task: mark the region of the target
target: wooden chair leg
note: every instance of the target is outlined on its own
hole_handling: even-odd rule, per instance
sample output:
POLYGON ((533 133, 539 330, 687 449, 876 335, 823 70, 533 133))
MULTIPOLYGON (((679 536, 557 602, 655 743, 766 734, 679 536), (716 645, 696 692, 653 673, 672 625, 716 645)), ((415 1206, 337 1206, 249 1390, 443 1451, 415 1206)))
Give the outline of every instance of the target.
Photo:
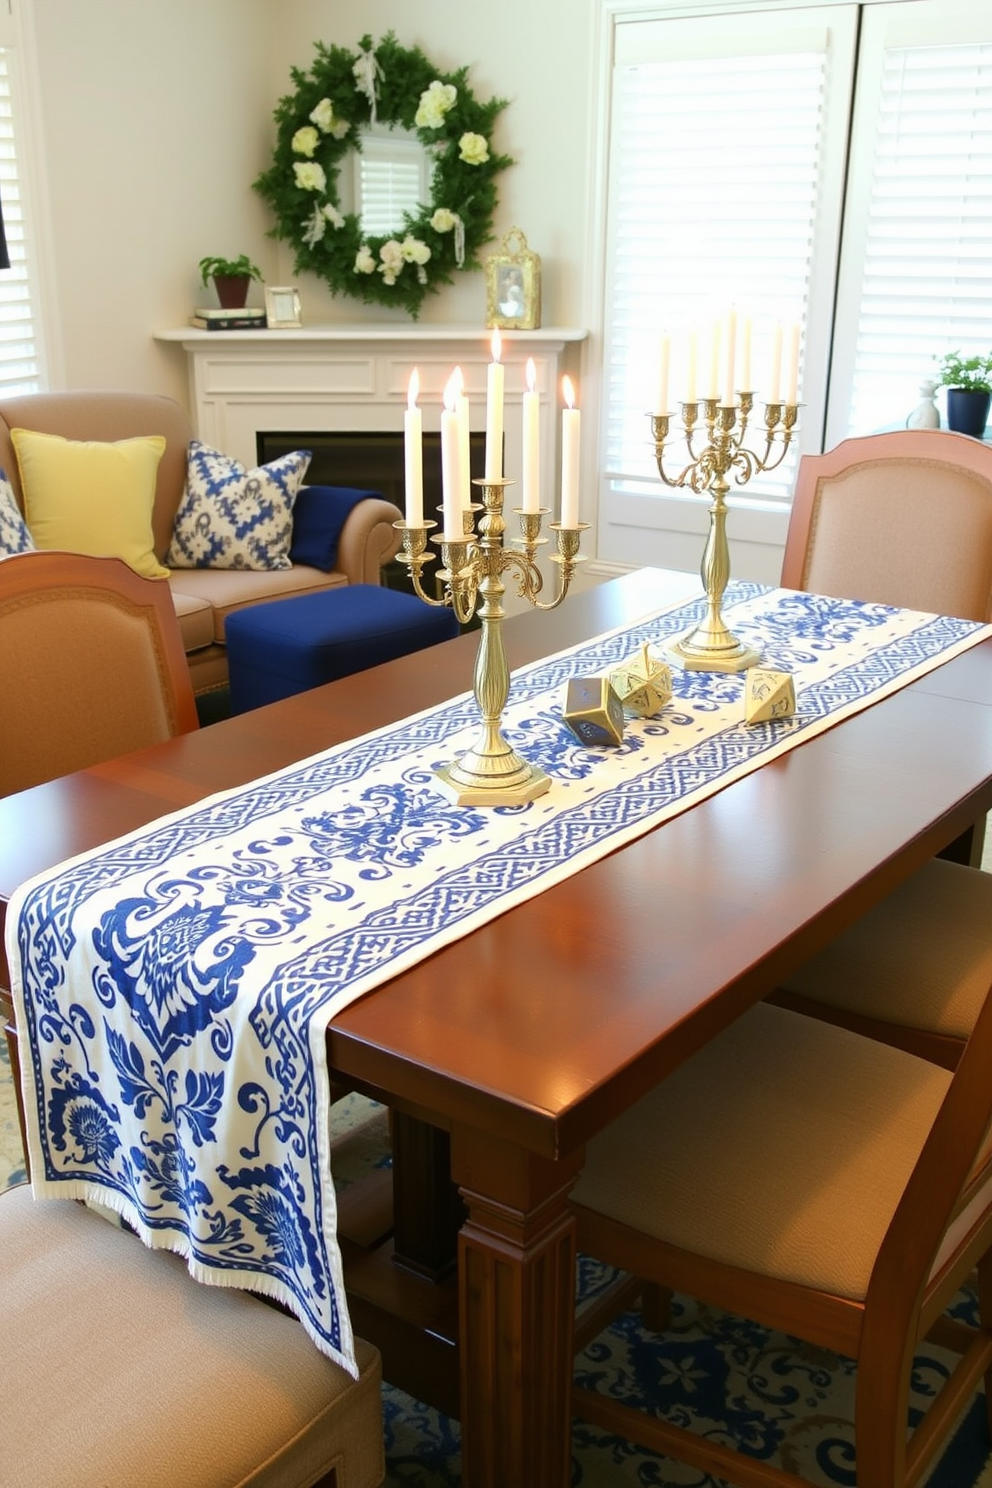
MULTIPOLYGON (((992 1253, 987 1253, 979 1262, 977 1268, 977 1289, 980 1325, 984 1328, 992 1328, 992 1253)), ((986 1416, 989 1433, 992 1438, 992 1367, 984 1375, 986 1406, 986 1416)))
POLYGON ((649 1330, 660 1333, 668 1331, 671 1324, 671 1306, 673 1294, 671 1290, 657 1283, 644 1281, 641 1286, 641 1313, 644 1325, 649 1330))

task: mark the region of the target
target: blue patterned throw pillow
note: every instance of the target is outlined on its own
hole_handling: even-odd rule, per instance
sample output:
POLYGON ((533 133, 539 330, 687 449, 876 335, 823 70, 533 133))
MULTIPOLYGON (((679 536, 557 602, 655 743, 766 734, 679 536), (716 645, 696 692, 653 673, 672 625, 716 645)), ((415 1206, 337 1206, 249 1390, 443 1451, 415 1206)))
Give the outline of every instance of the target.
POLYGON ((19 508, 12 488, 4 471, 0 468, 0 557, 10 556, 33 550, 35 546, 19 508))
POLYGON ((249 470, 239 462, 195 440, 189 446, 186 488, 175 519, 173 535, 165 563, 171 568, 199 568, 261 570, 287 569, 292 566, 289 553, 293 530, 292 521, 293 504, 311 459, 311 451, 294 451, 262 467, 249 470))

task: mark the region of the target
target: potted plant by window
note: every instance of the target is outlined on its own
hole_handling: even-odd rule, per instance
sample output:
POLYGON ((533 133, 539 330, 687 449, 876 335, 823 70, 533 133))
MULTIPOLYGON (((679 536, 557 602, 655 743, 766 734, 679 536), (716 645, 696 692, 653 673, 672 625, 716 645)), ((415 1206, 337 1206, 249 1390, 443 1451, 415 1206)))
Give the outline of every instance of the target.
POLYGON ((992 355, 963 358, 959 351, 946 353, 938 367, 938 386, 947 386, 947 423, 949 429, 979 438, 983 436, 992 402, 992 355))
POLYGON ((199 261, 202 282, 205 287, 212 278, 220 305, 225 308, 238 309, 245 305, 252 279, 262 281, 262 273, 245 254, 236 259, 227 259, 214 256, 205 257, 199 261))

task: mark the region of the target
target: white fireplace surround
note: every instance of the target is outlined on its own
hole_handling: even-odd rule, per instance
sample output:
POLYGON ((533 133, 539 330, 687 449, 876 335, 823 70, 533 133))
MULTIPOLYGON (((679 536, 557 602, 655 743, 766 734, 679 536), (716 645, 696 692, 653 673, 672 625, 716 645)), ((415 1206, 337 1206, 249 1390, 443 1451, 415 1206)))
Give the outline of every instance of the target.
MULTIPOLYGON (((486 369, 491 358, 490 333, 477 327, 328 325, 284 331, 276 330, 213 332, 187 328, 159 332, 155 339, 182 347, 188 358, 191 410, 198 438, 252 467, 256 463, 256 432, 363 432, 402 431, 410 373, 418 368, 424 431, 439 431, 444 386, 456 364, 462 369, 470 402, 471 430, 485 429, 486 369)), ((540 397, 541 503, 557 514, 561 374, 576 376, 584 331, 564 327, 527 332, 503 332, 502 360, 505 366, 505 477, 518 483, 507 491, 507 508, 520 503, 522 406, 527 358, 534 360, 540 397)))

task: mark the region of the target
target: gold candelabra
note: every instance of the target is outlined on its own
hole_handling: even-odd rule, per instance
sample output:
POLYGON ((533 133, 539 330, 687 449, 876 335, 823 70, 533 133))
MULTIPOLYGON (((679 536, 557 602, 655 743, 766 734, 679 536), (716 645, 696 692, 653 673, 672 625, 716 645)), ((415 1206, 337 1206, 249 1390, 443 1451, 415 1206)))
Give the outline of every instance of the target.
POLYGON ((551 522, 558 550, 550 560, 559 566, 558 593, 548 602, 538 599, 544 580, 536 561, 537 549, 548 541, 540 533, 547 507, 533 512, 517 508, 521 530, 514 549, 504 547, 503 491, 512 481, 487 479, 472 481, 481 489, 482 501, 463 510, 463 537, 445 531, 430 538, 440 546, 443 566, 437 575, 445 588, 442 599, 426 594, 420 581, 425 566, 437 557, 426 549, 429 530, 438 524, 430 520, 414 527, 403 521, 394 524, 402 534, 403 550, 396 556, 408 566, 414 591, 427 605, 451 605, 460 624, 466 624, 477 612, 482 626, 474 674, 474 696, 483 722, 473 745, 455 760, 435 770, 441 790, 457 804, 479 806, 521 804, 535 799, 550 789, 551 779, 512 748, 502 735, 501 720, 509 693, 510 677, 503 637, 503 575, 514 569, 520 596, 538 609, 553 610, 567 594, 575 567, 584 560, 578 549, 585 522, 571 528, 551 522), (474 513, 483 511, 476 534, 474 513))
POLYGON ((760 655, 732 634, 721 614, 722 599, 730 577, 729 551, 726 533, 728 474, 733 473, 735 485, 742 486, 756 473, 770 471, 780 464, 795 433, 799 403, 775 402, 765 404, 764 427, 765 449, 761 455, 743 447, 754 399, 753 392, 740 392, 736 404, 724 404, 713 398, 681 403, 683 432, 690 459, 677 476, 669 476, 663 467, 671 417, 668 412, 650 415, 658 471, 664 483, 671 488, 689 487, 697 493, 708 491, 712 499, 709 531, 700 570, 707 601, 707 616, 668 650, 676 661, 689 670, 736 672, 758 663, 760 655), (700 410, 705 428, 705 447, 695 449, 700 410))

